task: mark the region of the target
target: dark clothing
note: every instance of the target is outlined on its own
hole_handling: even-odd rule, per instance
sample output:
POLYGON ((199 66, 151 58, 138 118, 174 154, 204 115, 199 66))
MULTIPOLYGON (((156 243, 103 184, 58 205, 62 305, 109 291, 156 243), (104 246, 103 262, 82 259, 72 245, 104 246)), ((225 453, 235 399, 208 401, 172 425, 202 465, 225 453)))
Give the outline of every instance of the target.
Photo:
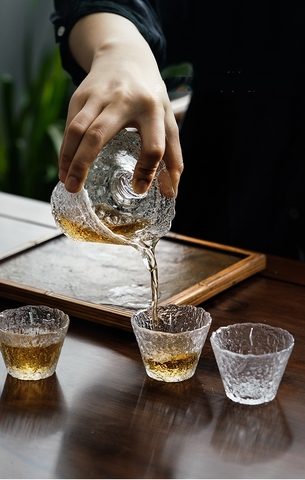
POLYGON ((234 0, 55 0, 56 13, 52 17, 61 47, 63 65, 71 74, 76 84, 80 83, 85 74, 71 57, 66 42, 70 29, 81 16, 94 12, 105 11, 120 14, 133 21, 152 48, 160 67, 187 61, 193 64, 192 101, 181 127, 181 142, 185 166, 179 187, 176 212, 172 230, 187 235, 244 248, 305 260, 305 84, 305 2, 301 0, 254 0, 246 2, 234 0), (61 26, 66 27, 63 36, 58 35, 61 26))

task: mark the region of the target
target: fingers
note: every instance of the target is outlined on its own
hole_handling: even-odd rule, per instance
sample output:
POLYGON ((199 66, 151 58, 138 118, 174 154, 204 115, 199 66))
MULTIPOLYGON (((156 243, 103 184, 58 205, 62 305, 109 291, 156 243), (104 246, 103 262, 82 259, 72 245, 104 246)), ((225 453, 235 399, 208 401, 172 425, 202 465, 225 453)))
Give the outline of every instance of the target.
MULTIPOLYGON (((157 168, 162 158, 165 162, 171 181, 171 189, 177 197, 178 186, 183 169, 183 162, 181 148, 179 138, 179 130, 174 116, 170 108, 166 115, 157 115, 153 120, 151 116, 142 123, 138 127, 142 143, 141 154, 135 169, 133 179, 133 188, 138 193, 144 193, 149 187, 154 177, 157 168)), ((164 189, 167 189, 167 193, 162 192, 168 196, 168 188, 164 184, 164 189)))
POLYGON ((169 114, 173 116, 173 121, 166 122, 167 127, 166 130, 166 148, 163 159, 165 163, 170 176, 174 192, 175 197, 177 196, 180 179, 184 169, 183 159, 180 142, 179 135, 179 130, 174 116, 172 112, 169 114))
MULTIPOLYGON (((69 191, 73 192, 77 191, 81 188, 80 184, 87 171, 89 162, 87 155, 85 155, 80 159, 76 159, 76 164, 70 169, 71 165, 74 160, 77 151, 86 132, 96 117, 100 114, 102 107, 92 102, 92 106, 88 100, 83 106, 76 95, 74 94, 71 99, 68 112, 65 131, 59 156, 59 179, 64 183, 66 183, 66 187, 69 191)), ((88 153, 90 157, 90 151, 88 153)))
MULTIPOLYGON (((110 107, 103 110, 90 125, 90 117, 83 112, 77 115, 66 129, 61 151, 59 167, 59 177, 69 192, 74 193, 80 190, 86 178, 89 168, 104 145, 123 128, 127 125, 120 121, 110 107)), ((162 157, 166 165, 170 177, 174 195, 177 196, 178 186, 183 169, 183 163, 178 129, 175 123, 165 129, 164 122, 144 122, 144 126, 139 128, 142 143, 141 154, 137 162, 133 178, 133 188, 138 193, 144 193, 149 187, 155 175, 156 170, 162 157)))
POLYGON ((162 122, 155 120, 149 122, 144 120, 138 127, 141 138, 141 153, 136 165, 133 177, 133 181, 132 184, 135 191, 140 194, 145 193, 151 184, 160 161, 163 157, 165 149, 165 136, 164 125, 162 122))
POLYGON ((74 111, 78 108, 76 104, 72 104, 67 119, 67 125, 63 140, 59 158, 59 177, 69 192, 74 193, 80 190, 85 180, 90 167, 99 152, 103 147, 120 129, 120 124, 117 120, 117 116, 110 113, 103 113, 104 109, 99 103, 88 100, 81 110, 74 116, 74 111))
POLYGON ((177 124, 169 101, 159 102, 140 102, 141 107, 137 109, 137 102, 132 102, 133 108, 122 103, 110 102, 106 100, 101 100, 101 94, 98 98, 94 89, 94 95, 81 91, 82 95, 74 95, 71 99, 67 119, 67 123, 59 158, 59 177, 69 192, 74 193, 80 190, 86 178, 89 168, 104 145, 123 128, 133 126, 137 128, 140 134, 142 143, 141 154, 136 166, 133 178, 133 187, 136 192, 143 193, 149 188, 161 159, 163 158, 170 176, 173 191, 176 197, 180 178, 183 168, 183 164, 177 124))

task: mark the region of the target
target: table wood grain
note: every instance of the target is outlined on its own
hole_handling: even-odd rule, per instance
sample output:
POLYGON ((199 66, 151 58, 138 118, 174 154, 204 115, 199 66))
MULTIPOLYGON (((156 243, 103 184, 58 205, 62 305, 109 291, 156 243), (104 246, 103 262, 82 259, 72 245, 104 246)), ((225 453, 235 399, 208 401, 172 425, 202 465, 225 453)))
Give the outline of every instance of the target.
MULTIPOLYGON (((171 384, 151 380, 146 376, 135 339, 132 333, 81 320, 73 316, 55 375, 46 380, 35 382, 20 381, 6 375, 4 364, 0 361, 0 478, 304 478, 305 470, 305 364, 304 360, 305 342, 305 264, 274 257, 267 257, 267 269, 206 301, 201 305, 212 314, 212 326, 194 377, 184 382, 171 384), (295 338, 295 345, 282 380, 276 399, 262 406, 243 406, 226 399, 209 339, 211 333, 221 326, 245 321, 262 322, 288 329, 295 338)), ((18 302, 1 298, 0 310, 17 306, 18 302)))
MULTIPOLYGON (((305 478, 305 360, 305 263, 269 256, 265 269, 205 301, 202 305, 212 316, 212 325, 195 374, 192 379, 176 384, 168 384, 151 380, 146 376, 136 341, 132 332, 82 320, 76 308, 62 351, 56 373, 48 379, 32 382, 18 380, 7 375, 3 362, 0 357, 0 478, 244 478, 305 478), (262 322, 288 329, 295 339, 295 345, 283 377, 276 399, 266 405, 256 406, 243 406, 226 399, 209 339, 212 332, 221 326, 245 321, 262 322)), ((45 214, 45 206, 30 200, 14 197, 8 210, 9 195, 0 193, 0 218, 23 222, 27 229, 35 225, 56 234, 50 216, 45 214)), ((0 311, 25 304, 19 297, 9 301, 0 286, 0 311)), ((42 238, 38 231, 37 242, 42 238)))

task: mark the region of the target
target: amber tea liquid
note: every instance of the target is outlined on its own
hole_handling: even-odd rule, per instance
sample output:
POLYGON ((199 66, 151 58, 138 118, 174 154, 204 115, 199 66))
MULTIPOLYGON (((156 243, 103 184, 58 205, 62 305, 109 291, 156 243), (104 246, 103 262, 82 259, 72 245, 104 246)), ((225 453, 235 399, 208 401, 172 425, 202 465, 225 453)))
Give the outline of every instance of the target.
POLYGON ((183 353, 178 355, 169 357, 168 359, 160 361, 156 359, 147 358, 143 357, 143 362, 146 368, 148 375, 153 378, 158 380, 162 379, 164 381, 175 381, 184 380, 192 376, 196 368, 199 358, 199 353, 183 353))
POLYGON ((21 379, 32 380, 36 380, 48 377, 54 373, 59 357, 63 343, 63 341, 51 344, 46 346, 34 346, 27 347, 13 346, 9 344, 2 343, 1 348, 4 361, 8 371, 12 376, 21 379))
MULTIPOLYGON (((105 239, 101 234, 96 232, 89 227, 85 227, 78 224, 62 216, 57 216, 57 220, 61 227, 65 232, 69 236, 75 240, 80 241, 94 242, 103 243, 110 243, 109 238, 105 239)), ((140 221, 134 221, 136 222, 114 225, 103 221, 104 225, 111 230, 113 234, 119 235, 123 235, 128 239, 133 240, 139 230, 142 230, 148 222, 140 221)), ((115 244, 115 241, 112 242, 115 244)))

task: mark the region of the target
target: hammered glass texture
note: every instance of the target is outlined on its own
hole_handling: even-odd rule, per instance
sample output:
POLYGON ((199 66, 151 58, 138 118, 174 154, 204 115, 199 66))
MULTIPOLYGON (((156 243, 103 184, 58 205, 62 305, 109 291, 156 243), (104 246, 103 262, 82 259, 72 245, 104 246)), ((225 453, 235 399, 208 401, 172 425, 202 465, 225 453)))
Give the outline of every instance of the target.
POLYGON ((227 397, 236 402, 244 404, 255 405, 269 402, 275 398, 280 383, 294 344, 294 339, 288 331, 260 323, 243 323, 220 328, 212 334, 210 339, 227 397))
POLYGON ((64 339, 66 335, 69 325, 69 317, 62 311, 45 306, 34 306, 31 305, 3 311, 0 315, 0 336, 1 352, 9 374, 17 378, 24 380, 37 380, 51 376, 55 371, 64 339), (39 364, 40 359, 43 364, 39 364))
POLYGON ((74 240, 91 241, 102 241, 106 243, 130 245, 134 246, 140 241, 150 245, 155 243, 170 230, 172 220, 175 214, 175 200, 171 180, 164 162, 160 162, 153 181, 148 191, 141 195, 135 193, 131 186, 134 168, 141 151, 141 139, 138 133, 124 129, 120 132, 104 146, 91 166, 83 187, 79 192, 71 194, 67 191, 63 183, 59 182, 53 191, 51 198, 52 213, 57 226, 68 236, 74 240), (78 230, 90 231, 94 234, 76 238, 65 226, 68 223, 76 225, 78 230))
POLYGON ((157 328, 153 329, 152 322, 152 309, 140 310, 131 317, 131 322, 138 344, 147 375, 157 380, 169 382, 176 382, 188 379, 194 375, 212 320, 210 314, 200 307, 188 306, 180 306, 171 304, 158 307, 158 323, 157 328))

